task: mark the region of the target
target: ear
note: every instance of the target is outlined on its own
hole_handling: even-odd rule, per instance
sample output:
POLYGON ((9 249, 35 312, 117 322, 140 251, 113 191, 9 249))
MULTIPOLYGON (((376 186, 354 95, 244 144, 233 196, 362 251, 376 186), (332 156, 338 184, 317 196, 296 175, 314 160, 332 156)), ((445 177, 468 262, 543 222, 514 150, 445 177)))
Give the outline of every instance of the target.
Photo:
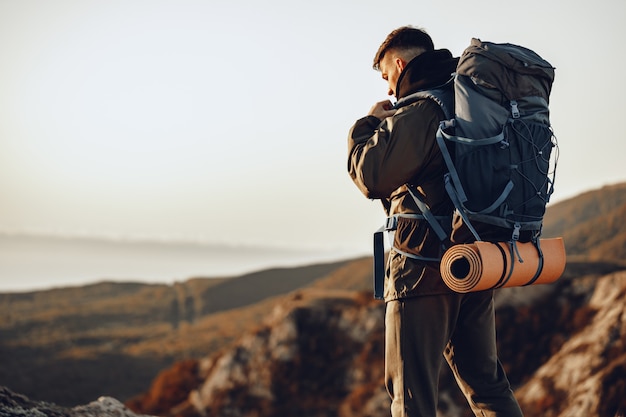
POLYGON ((407 62, 405 60, 400 57, 396 57, 394 62, 400 73, 403 71, 406 66, 407 62))

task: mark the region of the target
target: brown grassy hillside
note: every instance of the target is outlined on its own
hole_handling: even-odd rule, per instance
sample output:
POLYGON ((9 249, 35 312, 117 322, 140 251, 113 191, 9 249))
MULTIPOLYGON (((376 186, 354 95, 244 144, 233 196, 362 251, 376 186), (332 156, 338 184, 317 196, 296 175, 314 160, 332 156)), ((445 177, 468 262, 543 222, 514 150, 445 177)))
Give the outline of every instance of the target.
POLYGON ((587 192, 562 202, 549 206, 544 220, 544 237, 563 236, 569 258, 597 260, 620 261, 626 259, 626 208, 626 183, 622 183, 587 192))
POLYGON ((82 287, 62 288, 35 292, 0 294, 0 356, 4 359, 0 368, 0 384, 31 397, 69 406, 88 402, 102 395, 109 395, 124 400, 145 389, 158 372, 178 360, 205 355, 225 346, 242 333, 254 327, 272 303, 270 299, 311 283, 343 266, 345 261, 294 268, 276 268, 228 279, 194 279, 171 286, 133 283, 118 283, 106 282, 82 287), (250 310, 240 309, 246 305, 254 305, 250 310))

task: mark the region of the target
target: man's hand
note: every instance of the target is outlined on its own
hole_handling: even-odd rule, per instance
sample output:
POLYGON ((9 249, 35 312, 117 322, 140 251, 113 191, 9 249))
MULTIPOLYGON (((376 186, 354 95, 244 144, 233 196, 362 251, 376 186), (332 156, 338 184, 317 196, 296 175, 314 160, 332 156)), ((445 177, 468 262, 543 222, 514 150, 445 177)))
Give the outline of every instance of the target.
POLYGON ((376 117, 381 120, 385 119, 387 117, 393 116, 397 110, 393 108, 393 104, 388 100, 384 100, 375 104, 370 110, 368 114, 369 115, 376 117))

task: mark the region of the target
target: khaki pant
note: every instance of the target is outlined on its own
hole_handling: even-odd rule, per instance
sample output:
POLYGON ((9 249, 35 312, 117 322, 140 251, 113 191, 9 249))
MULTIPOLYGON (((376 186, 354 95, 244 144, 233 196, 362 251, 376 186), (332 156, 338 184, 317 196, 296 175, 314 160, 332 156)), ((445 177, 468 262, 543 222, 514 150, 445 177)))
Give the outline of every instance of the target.
POLYGON ((392 417, 436 417, 439 372, 445 357, 454 374, 459 385, 475 415, 483 417, 521 417, 522 413, 515 399, 504 371, 497 357, 493 298, 492 291, 474 293, 416 297, 388 302, 386 306, 386 336, 385 371, 386 385, 392 399, 391 412, 392 417))

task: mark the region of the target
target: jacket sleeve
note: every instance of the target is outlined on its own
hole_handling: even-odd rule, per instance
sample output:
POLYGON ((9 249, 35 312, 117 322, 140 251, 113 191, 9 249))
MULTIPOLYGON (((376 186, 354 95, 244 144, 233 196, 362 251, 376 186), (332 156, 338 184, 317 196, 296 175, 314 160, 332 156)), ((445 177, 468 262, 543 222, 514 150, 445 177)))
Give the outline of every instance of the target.
POLYGON ((372 199, 382 199, 390 197, 395 190, 410 181, 419 182, 420 175, 425 174, 427 166, 434 156, 436 145, 435 136, 441 116, 439 108, 428 100, 422 100, 401 109, 393 116, 382 121, 372 116, 359 119, 351 128, 348 139, 348 171, 353 181, 365 196, 372 199))

